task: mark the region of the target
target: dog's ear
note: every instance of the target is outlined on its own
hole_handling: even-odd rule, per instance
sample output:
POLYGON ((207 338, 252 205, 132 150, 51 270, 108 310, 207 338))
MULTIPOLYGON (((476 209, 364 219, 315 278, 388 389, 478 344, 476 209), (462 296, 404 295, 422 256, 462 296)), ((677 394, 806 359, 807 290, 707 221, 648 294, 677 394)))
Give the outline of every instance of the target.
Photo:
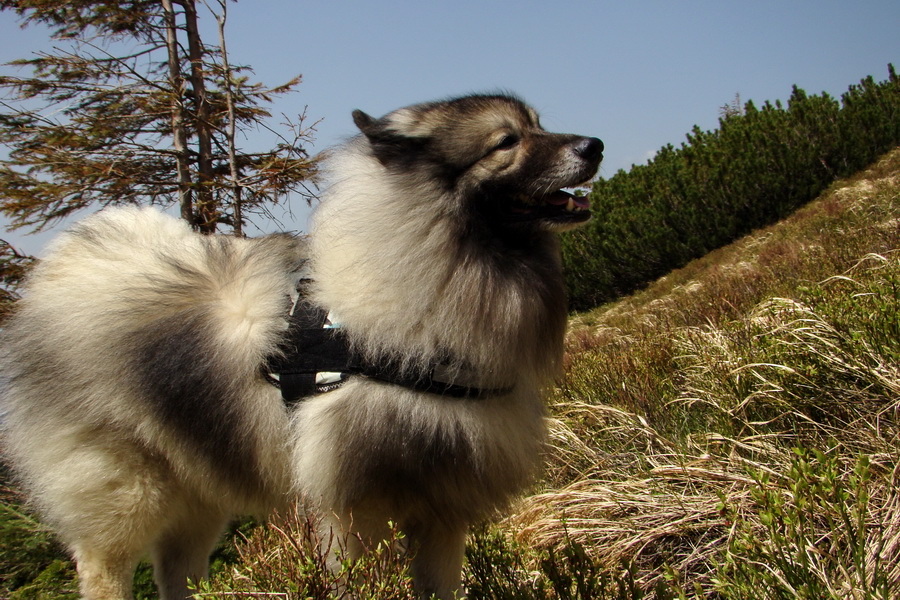
POLYGON ((388 139, 405 138, 423 138, 428 136, 429 132, 427 124, 421 121, 419 113, 410 109, 400 109, 388 114, 381 118, 375 118, 358 109, 352 112, 353 121, 362 133, 374 143, 388 139))
POLYGON ((357 109, 352 112, 352 117, 355 124, 363 134, 370 138, 383 128, 377 126, 377 120, 366 113, 358 109, 357 109))
POLYGON ((397 111, 379 119, 374 118, 360 110, 354 110, 352 116, 355 124, 367 139, 374 156, 384 165, 388 167, 396 167, 408 163, 412 158, 420 156, 427 140, 423 137, 405 135, 401 130, 405 123, 409 122, 409 115, 403 111, 397 111))

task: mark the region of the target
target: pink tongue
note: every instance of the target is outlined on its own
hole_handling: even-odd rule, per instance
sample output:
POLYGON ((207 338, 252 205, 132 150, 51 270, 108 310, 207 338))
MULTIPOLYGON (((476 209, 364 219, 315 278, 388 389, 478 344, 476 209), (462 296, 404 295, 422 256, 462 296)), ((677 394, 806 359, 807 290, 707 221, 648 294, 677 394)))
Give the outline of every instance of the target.
POLYGON ((563 191, 558 191, 545 199, 546 203, 557 206, 566 205, 571 198, 575 206, 584 209, 588 209, 590 206, 590 202, 588 196, 576 196, 563 191))

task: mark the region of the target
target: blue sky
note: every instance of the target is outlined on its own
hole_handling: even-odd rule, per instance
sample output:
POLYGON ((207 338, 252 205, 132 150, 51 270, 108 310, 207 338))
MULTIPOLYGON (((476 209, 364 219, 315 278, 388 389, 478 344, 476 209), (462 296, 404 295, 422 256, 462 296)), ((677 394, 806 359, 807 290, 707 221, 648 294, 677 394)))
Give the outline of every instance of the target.
MULTIPOLYGON (((229 7, 228 40, 232 62, 253 66, 257 80, 276 85, 301 72, 305 79, 298 92, 280 99, 273 112, 295 115, 307 107, 309 118, 320 121, 313 150, 320 150, 354 134, 350 113, 355 107, 379 115, 406 104, 478 91, 512 91, 536 106, 547 129, 600 136, 607 148, 600 175, 609 177, 635 163, 643 163, 666 143, 680 144, 694 123, 705 129, 716 128, 719 108, 739 96, 758 102, 787 98, 794 83, 811 93, 827 92, 836 97, 867 74, 885 80, 889 61, 900 67, 900 3, 896 0, 822 1, 796 0, 741 2, 693 0, 624 2, 573 0, 511 2, 494 0, 352 2, 348 0, 244 0, 229 7)), ((0 12, 0 63, 47 46, 46 33, 38 29, 20 30, 14 13, 0 12)), ((30 252, 38 252, 48 236, 23 237, 18 233, 0 235, 30 252)), ((298 202, 288 229, 304 230, 307 211, 298 202)))

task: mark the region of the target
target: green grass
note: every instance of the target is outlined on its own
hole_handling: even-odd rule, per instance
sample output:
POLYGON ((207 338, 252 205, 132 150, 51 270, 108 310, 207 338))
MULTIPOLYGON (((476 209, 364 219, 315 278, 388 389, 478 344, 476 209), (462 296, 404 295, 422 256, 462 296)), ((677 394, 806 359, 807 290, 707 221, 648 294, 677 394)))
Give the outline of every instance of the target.
MULTIPOLYGON (((470 539, 465 579, 471 597, 507 600, 685 598, 890 598, 900 593, 900 377, 900 156, 898 149, 856 177, 836 183, 821 197, 791 217, 694 262, 623 300, 571 318, 564 377, 551 397, 550 438, 544 479, 504 520, 480 528, 470 539)), ((330 574, 310 537, 310 524, 293 514, 263 525, 246 525, 227 547, 212 580, 201 587, 201 597, 263 597, 274 592, 286 598, 350 597, 342 582, 356 582, 355 598, 411 598, 405 556, 385 543, 361 563, 346 563, 339 577, 330 574)), ((74 596, 73 569, 43 528, 20 506, 11 492, 4 496, 0 521, 0 597, 67 598, 74 596)))
MULTIPOLYGON (((74 568, 61 547, 56 543, 48 530, 23 508, 21 499, 12 488, 0 483, 0 597, 13 600, 74 599, 78 597, 77 586, 74 582, 74 568)), ((2 480, 8 479, 3 471, 2 480)))

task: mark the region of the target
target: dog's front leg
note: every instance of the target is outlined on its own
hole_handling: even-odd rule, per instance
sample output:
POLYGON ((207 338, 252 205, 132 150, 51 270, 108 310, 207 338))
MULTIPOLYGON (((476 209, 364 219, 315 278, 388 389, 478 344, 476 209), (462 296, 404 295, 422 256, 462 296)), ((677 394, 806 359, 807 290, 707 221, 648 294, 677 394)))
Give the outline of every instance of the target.
POLYGON ((412 552, 411 568, 413 580, 417 593, 423 598, 429 598, 433 595, 442 600, 451 600, 465 597, 461 583, 461 575, 464 558, 467 526, 452 527, 432 523, 409 528, 407 532, 412 552))
POLYGON ((193 511, 187 511, 172 523, 167 530, 155 543, 152 550, 154 576, 161 600, 182 600, 193 597, 188 587, 189 580, 196 584, 200 579, 208 577, 209 556, 229 519, 225 515, 218 514, 215 510, 198 507, 193 511))

